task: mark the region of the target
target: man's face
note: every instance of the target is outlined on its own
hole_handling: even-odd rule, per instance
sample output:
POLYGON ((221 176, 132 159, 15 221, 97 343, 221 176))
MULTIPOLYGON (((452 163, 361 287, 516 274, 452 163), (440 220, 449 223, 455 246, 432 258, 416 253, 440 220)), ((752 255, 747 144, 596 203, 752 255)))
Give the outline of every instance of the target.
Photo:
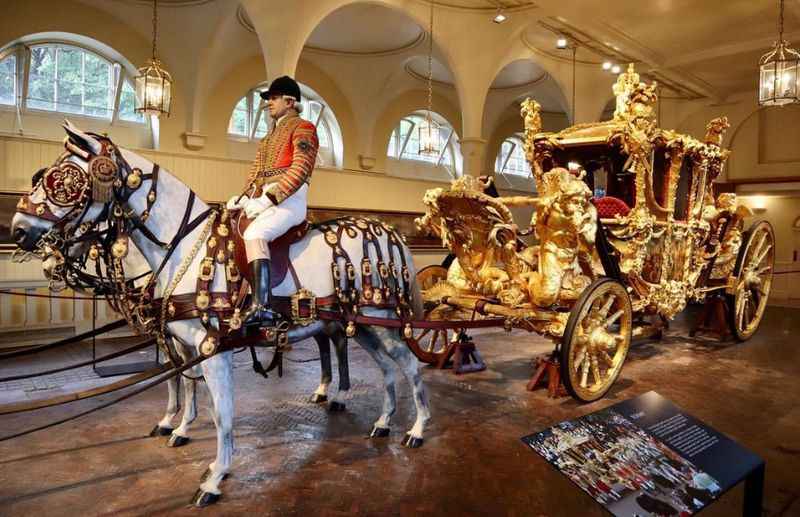
POLYGON ((270 95, 267 101, 267 105, 271 118, 277 119, 283 116, 288 110, 294 106, 294 99, 287 100, 283 95, 270 95))

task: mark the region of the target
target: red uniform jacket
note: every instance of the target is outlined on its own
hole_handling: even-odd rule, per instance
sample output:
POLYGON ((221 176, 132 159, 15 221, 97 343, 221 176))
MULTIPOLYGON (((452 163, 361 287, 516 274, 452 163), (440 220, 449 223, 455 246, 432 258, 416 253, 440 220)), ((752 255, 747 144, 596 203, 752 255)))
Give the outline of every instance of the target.
POLYGON ((248 177, 249 185, 256 188, 253 196, 261 196, 267 185, 274 183, 278 186, 265 194, 277 205, 298 190, 303 183, 310 183, 310 179, 316 159, 319 144, 315 125, 290 112, 261 142, 256 157, 248 177))

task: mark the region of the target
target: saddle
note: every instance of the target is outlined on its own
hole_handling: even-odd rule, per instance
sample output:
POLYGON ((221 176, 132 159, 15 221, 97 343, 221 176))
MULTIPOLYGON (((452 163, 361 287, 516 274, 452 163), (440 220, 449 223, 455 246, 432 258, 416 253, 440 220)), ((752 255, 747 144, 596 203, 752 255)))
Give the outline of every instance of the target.
MULTIPOLYGON (((310 227, 310 223, 306 220, 290 229, 280 237, 269 243, 270 255, 270 278, 271 288, 275 288, 283 282, 290 267, 289 254, 290 246, 303 238, 307 233, 310 227)), ((235 244, 234 258, 238 269, 251 285, 252 283, 251 272, 248 266, 243 235, 245 231, 252 221, 241 213, 232 218, 233 225, 232 237, 235 244)))

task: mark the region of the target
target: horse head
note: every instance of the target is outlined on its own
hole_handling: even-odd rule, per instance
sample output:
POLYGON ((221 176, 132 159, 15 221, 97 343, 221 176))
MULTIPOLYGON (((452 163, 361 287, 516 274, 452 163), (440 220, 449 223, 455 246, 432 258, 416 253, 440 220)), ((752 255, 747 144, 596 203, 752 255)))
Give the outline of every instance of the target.
POLYGON ((31 190, 18 201, 11 227, 12 236, 22 255, 17 254, 17 259, 24 259, 36 254, 42 259, 45 275, 51 278, 64 263, 65 258, 76 258, 85 254, 90 246, 92 235, 98 235, 97 226, 103 223, 101 215, 108 211, 113 189, 119 177, 118 162, 119 151, 108 139, 81 131, 65 120, 64 128, 67 134, 64 144, 66 150, 52 165, 39 170, 32 177, 31 190))

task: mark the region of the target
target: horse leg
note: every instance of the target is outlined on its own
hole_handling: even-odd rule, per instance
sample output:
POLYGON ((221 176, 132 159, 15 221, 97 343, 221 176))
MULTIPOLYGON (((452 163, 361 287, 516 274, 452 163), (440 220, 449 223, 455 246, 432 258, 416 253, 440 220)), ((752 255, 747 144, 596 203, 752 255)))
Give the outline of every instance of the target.
POLYGON ((329 410, 333 412, 344 411, 346 407, 344 400, 345 395, 350 388, 350 383, 348 357, 347 349, 348 341, 346 336, 341 326, 337 324, 337 329, 330 335, 333 341, 337 359, 338 372, 339 376, 338 388, 329 406, 329 410))
POLYGON ((205 380, 214 405, 214 419, 217 432, 217 455, 214 462, 209 465, 208 473, 192 500, 196 506, 206 506, 217 501, 221 494, 219 485, 229 472, 234 448, 233 437, 233 415, 234 417, 232 351, 226 351, 213 356, 202 363, 205 380))
MULTIPOLYGON (((178 427, 173 430, 167 443, 168 447, 179 447, 187 444, 190 440, 188 433, 188 426, 195 420, 197 415, 196 392, 196 380, 187 375, 195 376, 196 375, 192 370, 181 376, 181 383, 184 389, 184 396, 183 413, 181 421, 178 427)), ((183 342, 178 339, 171 340, 175 345, 176 350, 184 361, 188 361, 192 359, 192 355, 189 348, 183 342)))
POLYGON ((330 348, 330 340, 327 335, 320 333, 313 336, 319 348, 321 367, 321 377, 320 384, 311 397, 311 403, 322 403, 327 401, 327 392, 332 379, 332 370, 330 348))
POLYGON ((179 388, 177 378, 173 377, 166 381, 168 390, 168 402, 165 415, 150 432, 150 437, 163 436, 169 436, 173 431, 172 420, 177 414, 179 410, 178 401, 178 394, 179 388))
POLYGON ((384 397, 382 414, 374 424, 370 436, 373 437, 385 437, 389 435, 390 427, 390 421, 396 410, 396 382, 395 369, 391 358, 375 334, 367 331, 362 331, 363 327, 360 327, 354 339, 371 355, 382 371, 384 384, 384 397))
POLYGON ((179 447, 187 444, 190 440, 188 433, 188 426, 197 418, 197 407, 196 390, 197 380, 187 377, 183 377, 181 381, 184 388, 184 409, 182 418, 178 427, 173 430, 167 444, 171 447, 179 447))
POLYGON ((399 365, 411 386, 416 412, 416 419, 414 424, 403 440, 403 445, 410 448, 416 448, 423 445, 423 434, 425 427, 429 422, 431 418, 430 408, 426 390, 422 380, 418 360, 411 352, 404 342, 399 339, 394 332, 384 328, 378 328, 374 330, 386 347, 389 355, 399 365))

